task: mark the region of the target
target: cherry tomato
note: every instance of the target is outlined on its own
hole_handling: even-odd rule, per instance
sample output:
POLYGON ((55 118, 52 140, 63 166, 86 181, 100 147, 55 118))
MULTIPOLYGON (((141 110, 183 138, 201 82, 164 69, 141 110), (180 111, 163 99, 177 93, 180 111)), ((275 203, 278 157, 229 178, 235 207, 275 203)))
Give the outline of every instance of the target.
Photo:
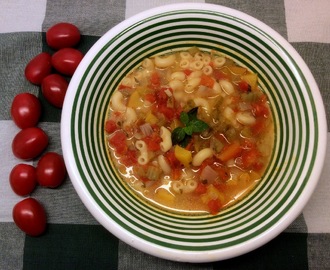
POLYGON ((25 164, 17 164, 12 170, 9 177, 10 184, 12 189, 16 194, 21 196, 25 196, 31 193, 35 188, 37 184, 36 171, 35 167, 31 165, 25 164))
POLYGON ((28 93, 22 93, 17 95, 16 95, 13 100, 11 107, 11 116, 14 122, 19 128, 24 129, 24 128, 36 126, 39 120, 41 113, 41 106, 40 102, 38 98, 32 94, 28 93))
POLYGON ((60 75, 58 74, 51 74, 44 79, 41 86, 42 93, 48 102, 55 106, 55 107, 62 108, 66 92, 68 87, 68 83, 66 79, 60 75))
POLYGON ((46 226, 47 219, 45 209, 36 199, 32 198, 26 198, 15 205, 12 213, 14 222, 22 231, 31 236, 38 236, 44 233, 46 226))
POLYGON ((65 178, 67 173, 64 161, 62 156, 54 152, 49 152, 47 153, 41 157, 37 165, 36 170, 37 180, 40 186, 55 188, 62 184, 65 178))
POLYGON ((33 58, 27 65, 25 69, 25 76, 29 82, 34 83, 32 84, 40 85, 42 81, 46 76, 50 74, 52 69, 51 60, 51 56, 49 53, 43 52, 33 58))
POLYGON ((55 69, 59 72, 65 75, 72 76, 83 57, 83 55, 79 50, 71 48, 63 48, 53 54, 51 61, 52 64, 55 69))
POLYGON ((18 158, 25 160, 33 159, 34 158, 41 154, 43 150, 47 147, 48 143, 48 137, 46 133, 41 129, 37 127, 31 127, 22 130, 16 134, 12 142, 12 150, 15 156, 18 158))
POLYGON ((79 29, 74 25, 69 23, 62 22, 57 24, 56 24, 49 28, 46 33, 46 41, 48 45, 52 48, 57 50, 60 49, 69 47, 73 47, 79 43, 81 37, 79 29))

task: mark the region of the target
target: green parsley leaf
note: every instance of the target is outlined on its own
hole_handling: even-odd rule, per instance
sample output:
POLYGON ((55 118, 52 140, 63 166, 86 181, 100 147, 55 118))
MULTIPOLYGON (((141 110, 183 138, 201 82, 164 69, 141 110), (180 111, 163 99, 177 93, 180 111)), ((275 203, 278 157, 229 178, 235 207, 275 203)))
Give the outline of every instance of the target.
POLYGON ((188 124, 192 126, 194 134, 195 133, 199 133, 204 131, 208 129, 209 128, 208 124, 198 119, 192 121, 188 124))
POLYGON ((173 145, 174 144, 178 144, 182 141, 183 141, 186 135, 185 131, 184 130, 182 127, 179 127, 175 128, 172 132, 171 137, 173 145))
POLYGON ((196 107, 192 109, 187 113, 189 117, 189 121, 191 121, 197 119, 197 117, 198 107, 196 107))
POLYGON ((186 147, 188 145, 192 138, 193 133, 199 133, 204 131, 208 129, 209 128, 208 124, 201 120, 197 118, 198 107, 196 107, 187 112, 181 112, 180 116, 180 120, 184 125, 184 127, 178 127, 173 130, 171 136, 172 141, 173 145, 178 144, 182 147, 186 147))
POLYGON ((188 146, 186 145, 188 145, 192 138, 192 136, 186 135, 184 139, 179 143, 180 146, 184 148, 188 146))
POLYGON ((187 125, 189 122, 190 121, 189 116, 186 112, 182 112, 180 115, 180 121, 185 125, 187 125))
POLYGON ((192 135, 194 131, 194 127, 191 125, 189 125, 183 128, 184 132, 188 135, 192 135))

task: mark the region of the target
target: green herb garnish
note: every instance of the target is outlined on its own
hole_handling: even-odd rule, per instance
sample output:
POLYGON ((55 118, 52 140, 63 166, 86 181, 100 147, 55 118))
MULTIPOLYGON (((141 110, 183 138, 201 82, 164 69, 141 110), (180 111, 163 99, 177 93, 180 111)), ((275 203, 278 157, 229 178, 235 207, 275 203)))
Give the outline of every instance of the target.
POLYGON ((184 127, 178 127, 174 129, 171 135, 172 143, 174 144, 178 144, 182 147, 186 147, 189 143, 192 137, 193 132, 194 133, 199 133, 204 131, 208 129, 209 128, 208 124, 201 120, 197 118, 198 107, 196 107, 187 112, 181 112, 180 116, 180 120, 184 125, 184 127))

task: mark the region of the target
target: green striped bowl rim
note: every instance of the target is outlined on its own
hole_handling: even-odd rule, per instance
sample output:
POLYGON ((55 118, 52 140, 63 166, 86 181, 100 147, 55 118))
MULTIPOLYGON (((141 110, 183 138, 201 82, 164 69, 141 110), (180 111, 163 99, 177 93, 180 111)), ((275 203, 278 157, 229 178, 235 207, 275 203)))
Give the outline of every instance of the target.
POLYGON ((105 34, 87 53, 71 80, 62 112, 61 135, 63 152, 70 178, 79 196, 88 209, 101 224, 118 238, 138 249, 158 257, 179 261, 194 262, 207 262, 226 259, 246 253, 268 242, 284 230, 301 212, 314 190, 321 172, 325 155, 326 134, 327 130, 323 102, 314 79, 305 63, 289 43, 273 30, 261 22, 241 12, 221 6, 208 4, 176 4, 149 10, 124 21, 105 34), (275 132, 274 149, 271 161, 262 180, 255 190, 243 200, 217 215, 188 216, 170 213, 158 208, 139 199, 119 178, 109 159, 103 129, 110 97, 125 74, 140 63, 142 59, 160 53, 185 49, 193 46, 197 46, 206 50, 216 49, 259 74, 260 85, 269 98, 275 123, 275 132))

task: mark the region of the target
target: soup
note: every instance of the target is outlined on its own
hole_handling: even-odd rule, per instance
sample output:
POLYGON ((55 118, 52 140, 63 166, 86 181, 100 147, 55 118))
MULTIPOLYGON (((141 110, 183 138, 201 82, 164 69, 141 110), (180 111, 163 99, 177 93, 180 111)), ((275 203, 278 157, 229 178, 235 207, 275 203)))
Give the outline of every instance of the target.
POLYGON ((271 156, 274 138, 274 125, 267 97, 259 88, 257 75, 246 68, 238 65, 231 59, 215 51, 203 51, 194 47, 186 51, 176 52, 144 59, 139 67, 133 70, 126 76, 111 96, 108 115, 105 124, 105 130, 110 156, 122 179, 142 198, 167 210, 187 214, 196 214, 209 213, 214 214, 242 199, 254 188, 261 179, 271 156))

